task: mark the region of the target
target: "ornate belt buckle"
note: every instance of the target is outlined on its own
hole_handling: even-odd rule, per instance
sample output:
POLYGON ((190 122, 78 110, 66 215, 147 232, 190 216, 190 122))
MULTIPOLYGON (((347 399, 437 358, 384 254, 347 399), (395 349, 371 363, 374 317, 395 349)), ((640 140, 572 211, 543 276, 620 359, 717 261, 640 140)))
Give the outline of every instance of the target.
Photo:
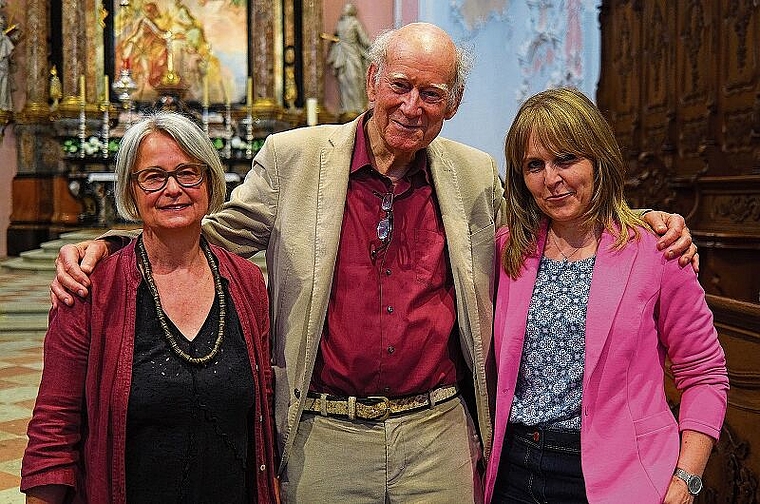
POLYGON ((391 408, 390 399, 384 396, 369 396, 366 400, 378 401, 378 403, 370 406, 364 405, 371 410, 373 416, 368 419, 370 420, 383 421, 389 418, 391 412, 391 408), (380 414, 380 416, 374 416, 376 414, 380 414))

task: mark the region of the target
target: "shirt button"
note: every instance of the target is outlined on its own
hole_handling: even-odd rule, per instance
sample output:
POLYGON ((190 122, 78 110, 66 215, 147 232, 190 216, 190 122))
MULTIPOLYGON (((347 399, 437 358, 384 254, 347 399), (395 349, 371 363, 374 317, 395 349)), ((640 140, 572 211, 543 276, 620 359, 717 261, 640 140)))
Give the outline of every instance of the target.
POLYGON ((386 269, 385 272, 386 275, 389 276, 391 275, 391 269, 386 269))
POLYGON ((393 313, 394 310, 392 306, 388 306, 387 308, 387 312, 389 313, 393 313))
POLYGON ((266 470, 266 467, 263 463, 259 468, 262 472, 266 470))
POLYGON ((395 349, 393 346, 389 346, 387 349, 388 353, 390 354, 394 353, 395 349))

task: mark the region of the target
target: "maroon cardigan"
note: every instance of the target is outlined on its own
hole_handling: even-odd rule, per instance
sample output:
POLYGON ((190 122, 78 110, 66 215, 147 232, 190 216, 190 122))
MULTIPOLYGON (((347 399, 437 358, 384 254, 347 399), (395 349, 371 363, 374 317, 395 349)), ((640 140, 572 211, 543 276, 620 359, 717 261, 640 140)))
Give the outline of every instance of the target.
MULTIPOLYGON (((65 485, 74 488, 74 502, 125 503, 125 445, 127 406, 131 386, 137 289, 142 277, 137 267, 133 241, 128 247, 102 261, 93 273, 90 297, 70 307, 63 305, 51 311, 49 328, 44 342, 44 369, 34 412, 28 427, 29 443, 23 457, 21 491, 42 485, 65 485)), ((253 372, 257 417, 254 421, 255 460, 248 465, 255 471, 256 490, 251 502, 266 503, 275 501, 275 483, 272 373, 269 356, 269 322, 267 293, 261 271, 252 263, 213 245, 222 277, 229 279, 229 289, 239 317, 253 372)))

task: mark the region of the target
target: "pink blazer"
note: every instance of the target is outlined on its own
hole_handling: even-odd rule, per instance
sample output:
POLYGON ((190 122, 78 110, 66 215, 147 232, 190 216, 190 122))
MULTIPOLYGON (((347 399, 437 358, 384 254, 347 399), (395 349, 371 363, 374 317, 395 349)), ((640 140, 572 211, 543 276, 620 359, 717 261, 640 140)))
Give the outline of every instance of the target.
MULTIPOLYGON (((703 291, 690 267, 680 268, 675 260, 668 262, 656 247, 657 237, 643 230, 641 240, 631 242, 621 251, 610 250, 615 237, 605 232, 600 241, 588 300, 582 404, 581 453, 587 496, 591 503, 658 503, 662 501, 675 468, 680 448, 679 431, 686 429, 702 432, 717 439, 726 411, 728 382, 724 356, 703 291), (668 407, 664 391, 664 366, 666 355, 670 359, 676 387, 682 392, 678 422, 668 407)), ((493 447, 486 474, 486 503, 491 501, 521 359, 528 309, 546 239, 546 224, 538 237, 537 253, 527 258, 520 278, 513 280, 499 267, 495 312, 494 353, 498 373, 493 447)), ((503 228, 496 234, 497 250, 501 252, 508 238, 509 232, 503 228)))

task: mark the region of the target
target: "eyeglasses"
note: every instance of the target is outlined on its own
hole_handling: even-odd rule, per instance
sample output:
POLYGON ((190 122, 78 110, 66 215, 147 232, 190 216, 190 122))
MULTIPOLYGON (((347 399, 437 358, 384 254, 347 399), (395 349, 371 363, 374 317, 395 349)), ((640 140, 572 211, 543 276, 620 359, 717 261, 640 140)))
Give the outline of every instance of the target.
POLYGON ((159 167, 149 167, 131 174, 131 178, 137 181, 137 183, 145 192, 155 192, 164 189, 168 181, 169 177, 173 177, 180 186, 187 188, 196 187, 202 183, 208 166, 202 163, 184 163, 176 166, 175 170, 171 171, 167 171, 159 167))
POLYGON ((382 194, 375 192, 373 193, 381 199, 381 203, 380 206, 381 210, 385 212, 385 216, 378 223, 376 227, 376 233, 377 237, 382 243, 382 245, 376 249, 371 250, 371 254, 373 259, 383 250, 387 247, 392 238, 393 226, 393 208, 394 194, 390 192, 382 194))
POLYGON ((377 238, 385 244, 391 239, 393 228, 393 211, 392 206, 394 197, 394 193, 386 193, 381 196, 381 204, 380 208, 386 213, 385 217, 379 221, 376 228, 377 238))

